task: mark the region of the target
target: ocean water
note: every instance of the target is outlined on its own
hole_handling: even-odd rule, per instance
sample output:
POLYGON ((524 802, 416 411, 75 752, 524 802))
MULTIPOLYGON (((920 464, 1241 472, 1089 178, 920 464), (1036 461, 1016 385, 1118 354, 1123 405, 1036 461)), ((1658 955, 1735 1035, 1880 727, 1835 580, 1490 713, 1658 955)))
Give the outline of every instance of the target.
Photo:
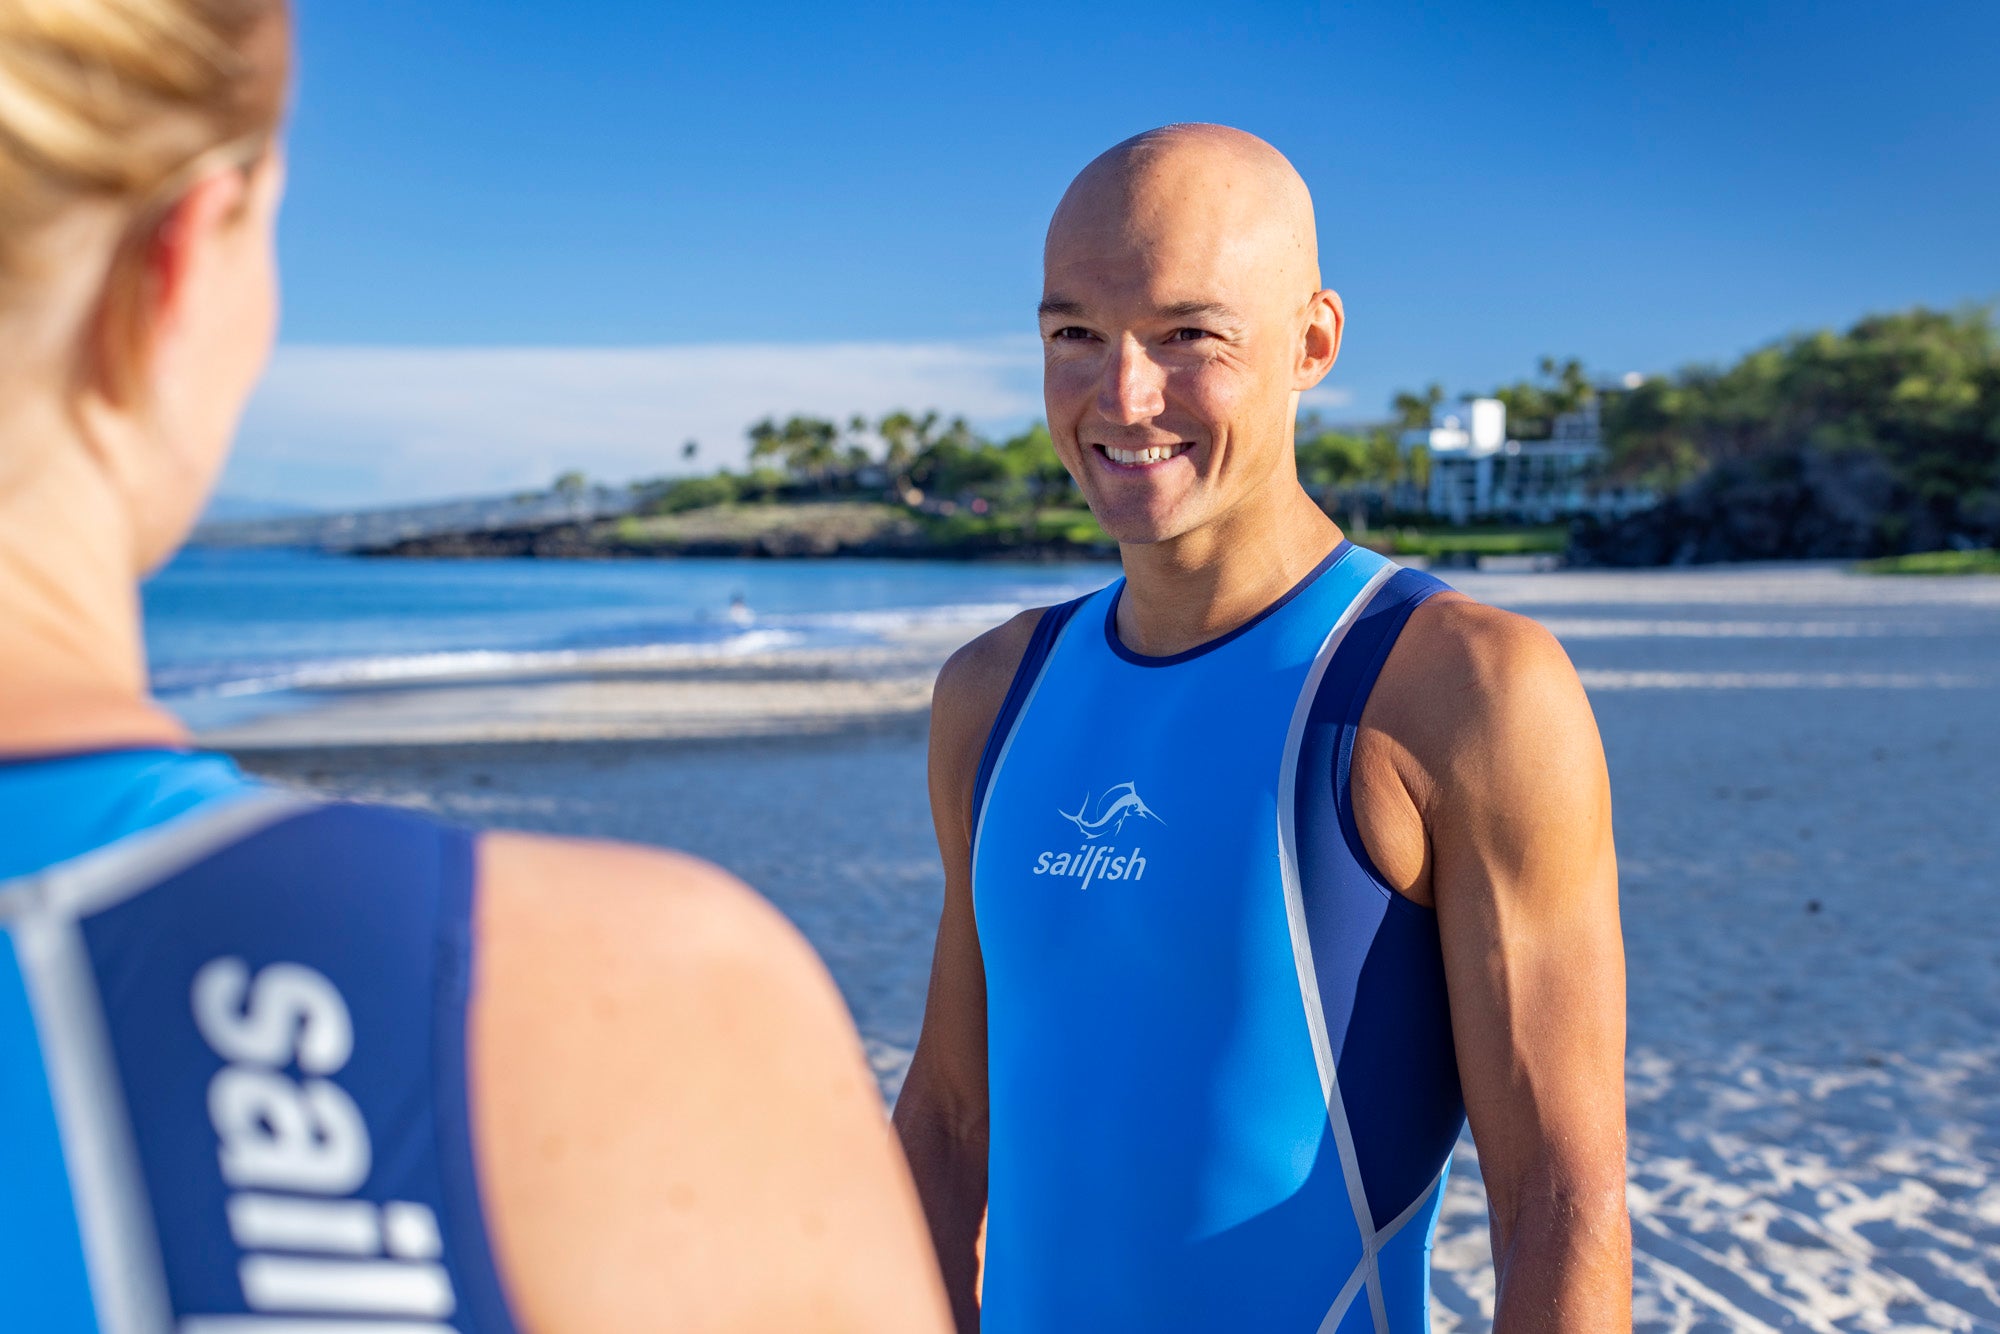
POLYGON ((277 706, 315 688, 437 679, 529 669, 587 668, 593 660, 676 657, 866 643, 896 628, 926 621, 997 621, 1020 607, 1075 597, 1115 578, 1117 567, 1103 563, 1057 565, 859 560, 771 561, 741 560, 582 561, 369 559, 289 550, 193 549, 182 553, 144 586, 146 629, 154 690, 189 721, 205 726, 277 706))

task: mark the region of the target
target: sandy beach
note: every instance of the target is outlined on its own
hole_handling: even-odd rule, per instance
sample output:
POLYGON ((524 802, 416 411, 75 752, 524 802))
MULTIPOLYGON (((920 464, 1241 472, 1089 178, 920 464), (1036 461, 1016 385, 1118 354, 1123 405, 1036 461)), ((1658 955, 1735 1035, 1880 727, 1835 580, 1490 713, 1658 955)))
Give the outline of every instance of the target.
MULTIPOLYGON (((1631 1183, 1640 1328, 1656 1331, 2000 1331, 2000 584, 2000 579, 1872 579, 1824 566, 1464 575, 1453 581, 1474 595, 1539 618, 1563 640, 1589 687, 1612 764, 1630 975, 1631 1183)), ((710 857, 766 891, 820 949, 848 998, 888 1095, 893 1097, 919 1023, 941 883, 923 793, 928 687, 942 658, 979 627, 939 622, 865 648, 593 663, 591 667, 336 689, 205 736, 261 773, 326 792, 409 803, 466 822, 669 843, 710 857)), ((1486 1330, 1493 1297, 1476 1154, 1464 1143, 1437 1241, 1436 1328, 1486 1330)))

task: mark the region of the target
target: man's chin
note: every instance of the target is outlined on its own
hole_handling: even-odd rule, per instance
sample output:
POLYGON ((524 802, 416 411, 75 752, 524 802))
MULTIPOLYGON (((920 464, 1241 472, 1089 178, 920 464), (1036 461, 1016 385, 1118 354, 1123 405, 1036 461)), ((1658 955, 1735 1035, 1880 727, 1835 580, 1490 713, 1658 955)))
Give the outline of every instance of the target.
POLYGON ((1183 535, 1196 525, 1182 512, 1182 507, 1164 507, 1157 510, 1149 507, 1122 506, 1093 511, 1100 527, 1121 545, 1143 545, 1160 543, 1183 535))

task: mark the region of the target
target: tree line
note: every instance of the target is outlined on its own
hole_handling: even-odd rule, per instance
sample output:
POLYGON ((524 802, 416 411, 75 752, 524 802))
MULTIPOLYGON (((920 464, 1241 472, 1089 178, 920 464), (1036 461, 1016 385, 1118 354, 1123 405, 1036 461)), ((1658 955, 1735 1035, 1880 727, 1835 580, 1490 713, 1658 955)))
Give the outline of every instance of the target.
POLYGON ((651 496, 641 508, 650 513, 670 513, 726 503, 879 494, 911 506, 948 512, 970 502, 983 509, 1037 511, 1044 508, 1081 504, 1070 477, 1057 458, 1045 426, 1038 423, 1017 434, 996 440, 980 435, 964 418, 896 410, 871 419, 857 414, 844 423, 803 413, 761 420, 748 429, 749 469, 639 484, 651 496))
MULTIPOLYGON (((1668 499, 1649 519, 1657 546, 1677 540, 1661 526, 1727 528, 1734 513, 1745 531, 1729 538, 1699 537, 1707 554, 1876 554, 2000 540, 2000 336, 1991 307, 1945 312, 1920 307, 1861 319, 1845 331, 1826 330, 1784 337, 1725 365, 1694 365, 1669 374, 1613 380, 1595 378, 1580 359, 1542 358, 1535 374, 1487 391, 1507 405, 1510 436, 1545 438, 1559 415, 1594 405, 1599 413, 1606 484, 1649 487, 1668 499)), ((1081 504, 1041 424, 997 441, 980 435, 962 418, 900 411, 842 422, 806 415, 764 419, 749 429, 750 469, 650 484, 650 508, 669 511, 740 500, 879 492, 925 508, 979 502, 1005 511, 1081 504)), ((1310 413, 1299 421, 1295 444, 1301 479, 1328 507, 1386 508, 1419 495, 1428 470, 1423 451, 1400 448, 1401 431, 1427 425, 1446 390, 1433 384, 1394 396, 1391 417, 1368 427, 1337 429, 1310 413)))

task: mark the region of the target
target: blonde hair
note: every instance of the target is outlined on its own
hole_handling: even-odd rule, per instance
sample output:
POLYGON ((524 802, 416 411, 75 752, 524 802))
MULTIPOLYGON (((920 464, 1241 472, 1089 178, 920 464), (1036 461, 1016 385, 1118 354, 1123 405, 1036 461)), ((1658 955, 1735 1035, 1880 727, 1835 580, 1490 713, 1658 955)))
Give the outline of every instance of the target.
MULTIPOLYGON (((0 0, 0 310, 17 305, 43 274, 37 243, 70 213, 91 203, 114 211, 128 251, 200 175, 225 160, 248 164, 261 156, 281 117, 288 74, 289 27, 283 0, 0 0)), ((110 298, 123 286, 114 255, 110 298)))

